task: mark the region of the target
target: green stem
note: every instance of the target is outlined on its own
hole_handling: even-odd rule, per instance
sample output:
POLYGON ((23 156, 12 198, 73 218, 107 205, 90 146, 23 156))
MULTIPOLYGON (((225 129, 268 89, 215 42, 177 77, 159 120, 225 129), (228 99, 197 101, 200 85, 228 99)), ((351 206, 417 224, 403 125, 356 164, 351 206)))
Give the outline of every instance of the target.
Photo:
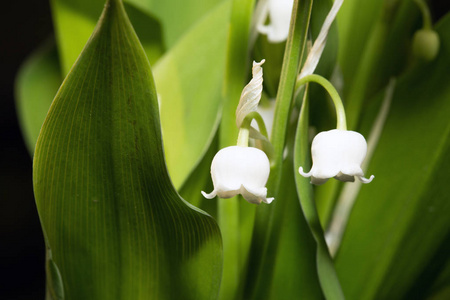
POLYGON ((239 134, 237 142, 237 145, 240 146, 246 147, 248 146, 248 142, 250 131, 251 123, 253 119, 257 122, 260 133, 266 137, 268 140, 268 134, 264 121, 262 117, 258 112, 254 111, 254 112, 249 113, 244 119, 239 130, 239 134))
POLYGON ((251 120, 255 120, 257 122, 260 133, 266 137, 267 139, 268 137, 268 133, 266 128, 265 123, 262 117, 257 111, 250 113, 246 118, 248 117, 251 118, 250 123, 251 121, 251 120))
POLYGON ((298 91, 300 87, 309 82, 314 82, 319 84, 326 89, 330 96, 335 106, 337 118, 337 129, 343 130, 347 130, 345 110, 341 99, 337 91, 334 87, 328 80, 321 76, 316 74, 312 74, 298 79, 295 86, 295 90, 298 91))
POLYGON ((420 10, 422 15, 423 23, 423 29, 432 29, 432 21, 430 12, 429 8, 427 4, 424 0, 414 0, 415 4, 416 3, 420 10))
POLYGON ((237 145, 243 147, 248 147, 249 133, 249 128, 247 127, 241 127, 239 131, 238 139, 237 141, 237 145))

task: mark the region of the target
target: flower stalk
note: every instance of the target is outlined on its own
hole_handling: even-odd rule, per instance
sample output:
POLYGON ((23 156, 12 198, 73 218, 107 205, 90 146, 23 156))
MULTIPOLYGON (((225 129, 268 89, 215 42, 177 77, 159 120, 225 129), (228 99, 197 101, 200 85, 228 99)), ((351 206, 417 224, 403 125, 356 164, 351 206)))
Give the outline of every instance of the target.
POLYGON ((341 99, 337 91, 334 87, 328 80, 321 76, 316 74, 312 74, 304 77, 298 78, 294 89, 298 92, 301 87, 305 84, 309 82, 314 82, 319 84, 326 89, 330 96, 335 106, 337 118, 337 129, 342 130, 347 130, 345 110, 341 99))

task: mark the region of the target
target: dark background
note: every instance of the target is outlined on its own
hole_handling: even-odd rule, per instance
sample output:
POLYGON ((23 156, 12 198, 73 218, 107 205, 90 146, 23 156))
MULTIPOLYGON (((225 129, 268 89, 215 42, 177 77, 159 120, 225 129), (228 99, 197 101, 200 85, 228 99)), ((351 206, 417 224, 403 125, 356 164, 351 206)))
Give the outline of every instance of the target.
POLYGON ((15 77, 19 67, 26 57, 44 41, 52 35, 52 22, 48 0, 34 0, 32 1, 2 1, 0 11, 0 117, 0 288, 0 299, 44 299, 45 295, 44 244, 32 191, 32 160, 25 147, 17 121, 13 94, 15 77))
MULTIPOLYGON (((35 0, 31 1, 3 1, 0 10, 0 26, 1 30, 0 43, 0 161, 0 299, 44 299, 45 293, 45 279, 44 260, 45 252, 43 239, 32 191, 32 160, 25 147, 17 121, 14 100, 14 81, 18 69, 27 56, 43 42, 52 36, 52 22, 48 0, 35 0)), ((433 14, 435 19, 446 13, 449 9, 450 3, 446 1, 432 1, 433 14)))

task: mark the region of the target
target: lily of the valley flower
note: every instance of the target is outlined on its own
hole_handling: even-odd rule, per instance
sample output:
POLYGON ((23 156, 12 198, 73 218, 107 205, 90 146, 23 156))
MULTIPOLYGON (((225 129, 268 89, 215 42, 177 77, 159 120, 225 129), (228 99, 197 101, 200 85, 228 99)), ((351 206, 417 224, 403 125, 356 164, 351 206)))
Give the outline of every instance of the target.
POLYGON ((264 152, 256 148, 251 147, 232 146, 219 150, 212 161, 211 172, 214 189, 210 194, 202 193, 205 198, 211 199, 217 196, 221 198, 230 198, 240 194, 249 202, 254 204, 267 203, 271 203, 275 198, 267 198, 267 190, 265 186, 269 176, 270 168, 269 160, 264 152))
POLYGON ((268 25, 260 24, 258 26, 258 31, 263 34, 266 34, 269 41, 273 43, 277 43, 282 42, 286 40, 288 36, 291 16, 292 11, 293 7, 293 0, 268 0, 268 11, 270 19, 270 23, 268 25))
POLYGON ((359 132, 335 129, 328 131, 319 133, 314 139, 312 145, 312 154, 313 166, 309 173, 304 173, 302 167, 299 168, 299 172, 302 176, 311 177, 311 183, 319 185, 324 183, 330 178, 334 177, 339 180, 347 182, 353 182, 356 176, 362 183, 368 183, 372 181, 374 177, 373 175, 368 179, 364 177, 361 165, 365 158, 367 150, 367 144, 365 139, 359 132))

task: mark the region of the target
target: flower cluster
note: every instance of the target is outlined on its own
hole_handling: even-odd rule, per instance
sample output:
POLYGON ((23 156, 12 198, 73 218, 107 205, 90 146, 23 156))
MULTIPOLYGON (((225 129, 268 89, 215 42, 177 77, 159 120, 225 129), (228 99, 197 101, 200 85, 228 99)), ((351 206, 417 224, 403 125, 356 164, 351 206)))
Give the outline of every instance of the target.
MULTIPOLYGON (((267 190, 265 186, 269 177, 270 169, 270 163, 265 151, 252 147, 248 147, 248 141, 249 137, 268 141, 268 137, 262 117, 257 113, 257 109, 263 88, 263 80, 262 61, 258 63, 253 62, 252 78, 248 85, 244 88, 236 112, 236 125, 240 129, 237 145, 224 148, 217 153, 212 161, 211 172, 214 190, 208 194, 202 191, 203 197, 211 199, 217 196, 221 198, 230 198, 240 194, 249 202, 254 204, 271 203, 275 198, 267 198, 267 190), (257 120, 260 133, 250 125, 253 118, 257 120)), ((321 84, 329 93, 336 107, 337 119, 337 129, 319 133, 313 140, 311 150, 313 165, 310 171, 306 174, 300 166, 299 173, 305 177, 311 177, 311 184, 321 185, 331 178, 346 182, 355 182, 355 177, 364 183, 370 183, 374 177, 365 178, 361 165, 366 157, 367 149, 367 143, 363 136, 356 132, 346 130, 345 113, 342 102, 336 90, 325 78, 313 74, 325 45, 327 35, 330 27, 343 1, 336 0, 322 27, 321 31, 313 46, 297 79, 296 89, 309 82, 315 82, 321 84)), ((272 42, 281 42, 287 39, 289 28, 290 17, 293 4, 293 0, 269 0, 267 8, 271 23, 267 25, 259 24, 258 29, 260 33, 267 34, 268 40, 272 42)))

